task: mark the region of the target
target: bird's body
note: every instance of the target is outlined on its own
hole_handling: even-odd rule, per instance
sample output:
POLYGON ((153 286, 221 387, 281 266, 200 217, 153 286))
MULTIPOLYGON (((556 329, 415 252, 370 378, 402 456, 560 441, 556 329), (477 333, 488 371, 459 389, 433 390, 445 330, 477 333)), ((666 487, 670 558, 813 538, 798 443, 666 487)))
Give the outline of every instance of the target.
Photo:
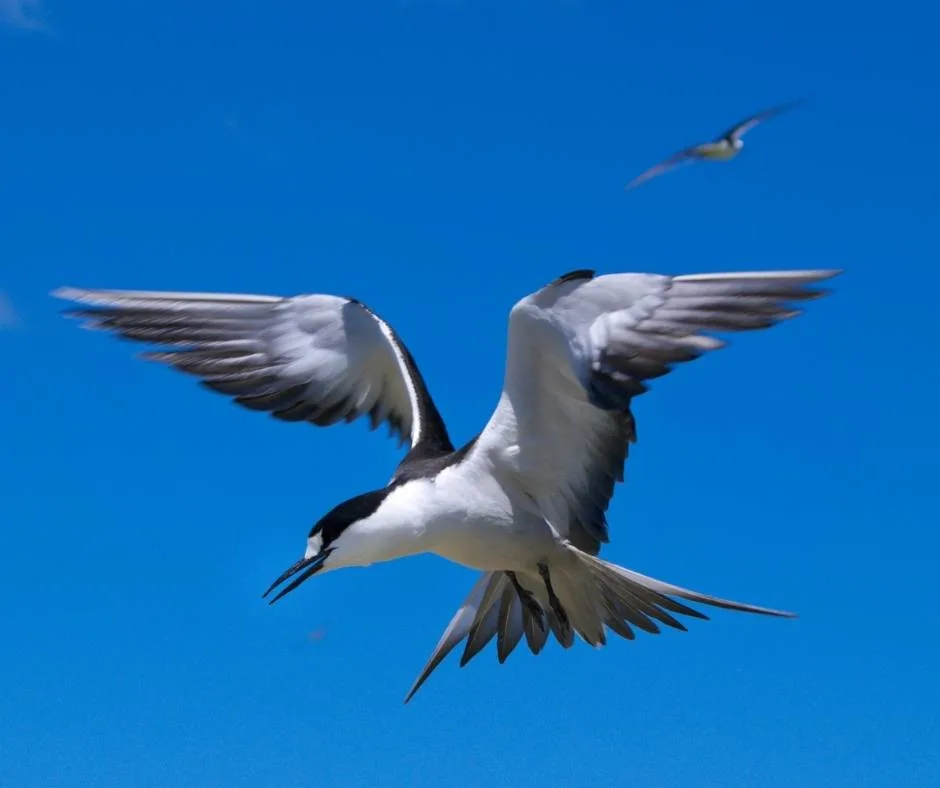
POLYGON ((546 524, 524 505, 525 501, 491 475, 476 473, 472 465, 458 463, 443 470, 434 477, 413 479, 386 489, 375 512, 345 529, 336 549, 324 563, 324 571, 350 566, 363 566, 423 553, 433 553, 466 567, 480 570, 523 569, 534 553, 550 551, 557 541, 546 524))
POLYGON ((550 634, 566 649, 576 636, 595 646, 604 644, 608 631, 633 640, 635 628, 657 634, 660 624, 685 630, 675 615, 707 617, 676 599, 780 617, 790 614, 709 596, 647 577, 596 557, 609 532, 605 514, 637 431, 630 404, 646 390, 646 381, 723 344, 709 333, 764 328, 796 315, 786 302, 810 300, 822 292, 806 287, 835 274, 827 270, 677 276, 616 274, 599 277, 585 270, 570 272, 518 302, 511 311, 503 391, 491 418, 479 434, 457 450, 413 358, 392 327, 355 299, 321 295, 278 297, 65 289, 56 294, 86 305, 73 314, 130 339, 153 342, 167 349, 147 356, 201 378, 208 388, 234 397, 242 405, 292 421, 307 421, 323 426, 368 415, 373 427, 384 422, 411 446, 387 485, 340 503, 318 521, 309 534, 304 556, 272 583, 273 603, 315 574, 428 552, 483 573, 444 633, 408 698, 452 649, 464 639, 463 665, 496 637, 498 658, 503 662, 524 637, 532 653, 540 653, 550 634))
POLYGON ((711 141, 691 146, 684 149, 648 169, 628 183, 625 188, 629 190, 682 164, 697 161, 727 161, 736 157, 744 147, 743 135, 759 123, 793 108, 803 102, 795 101, 773 107, 754 114, 736 124, 711 141))
POLYGON ((493 570, 532 571, 538 562, 549 562, 563 555, 564 538, 550 525, 521 485, 510 464, 491 462, 482 450, 472 447, 442 457, 449 464, 433 476, 411 478, 405 483, 393 482, 385 489, 365 494, 376 497, 376 511, 344 529, 335 551, 324 562, 323 571, 349 566, 363 566, 422 553, 432 553, 468 568, 489 571, 493 570))
POLYGON ((697 159, 713 161, 726 161, 736 157, 743 147, 743 142, 740 140, 729 141, 724 139, 716 142, 702 144, 692 148, 689 155, 697 159))

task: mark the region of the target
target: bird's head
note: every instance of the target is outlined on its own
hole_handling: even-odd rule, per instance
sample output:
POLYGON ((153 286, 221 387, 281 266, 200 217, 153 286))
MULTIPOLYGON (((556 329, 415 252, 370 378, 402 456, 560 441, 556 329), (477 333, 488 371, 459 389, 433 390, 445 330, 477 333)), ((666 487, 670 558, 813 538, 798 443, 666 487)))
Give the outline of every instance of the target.
POLYGON ((352 552, 341 548, 354 546, 346 544, 351 527, 368 519, 374 514, 387 494, 387 490, 378 490, 354 497, 336 506, 319 520, 310 531, 304 556, 278 577, 262 596, 267 597, 274 589, 290 580, 269 602, 272 604, 321 571, 357 562, 331 560, 330 556, 340 550, 344 553, 352 552))

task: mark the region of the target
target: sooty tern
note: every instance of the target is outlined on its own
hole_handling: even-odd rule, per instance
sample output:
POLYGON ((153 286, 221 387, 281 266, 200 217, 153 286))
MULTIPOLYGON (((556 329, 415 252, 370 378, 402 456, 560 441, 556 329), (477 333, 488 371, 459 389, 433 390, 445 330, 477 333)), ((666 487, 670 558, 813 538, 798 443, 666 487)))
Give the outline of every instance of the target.
POLYGON ((711 334, 765 328, 799 313, 791 305, 826 293, 812 286, 838 271, 794 271, 673 276, 646 274, 602 275, 582 270, 566 274, 518 302, 509 315, 507 360, 502 395, 485 429, 457 451, 411 354, 391 326, 356 299, 324 295, 289 297, 162 292, 62 289, 54 294, 83 305, 70 313, 94 327, 166 348, 144 356, 200 378, 204 385, 249 408, 270 412, 282 419, 325 426, 367 415, 373 427, 385 422, 410 448, 387 485, 339 504, 317 522, 309 534, 304 556, 273 583, 264 596, 280 586, 273 603, 315 574, 430 552, 483 573, 447 628, 405 702, 457 644, 466 639, 461 666, 496 638, 498 659, 502 663, 523 638, 537 655, 551 634, 567 649, 577 635, 594 647, 606 643, 605 629, 632 640, 635 628, 658 634, 660 624, 684 630, 676 615, 708 618, 678 599, 771 616, 793 615, 714 597, 650 578, 596 557, 609 535, 605 514, 636 433, 630 404, 650 380, 725 343, 711 334))
POLYGON ((793 108, 803 103, 802 100, 779 105, 759 112, 738 123, 713 140, 686 148, 645 171, 631 181, 625 188, 629 190, 684 163, 695 161, 725 161, 736 157, 743 147, 743 135, 759 123, 793 108))

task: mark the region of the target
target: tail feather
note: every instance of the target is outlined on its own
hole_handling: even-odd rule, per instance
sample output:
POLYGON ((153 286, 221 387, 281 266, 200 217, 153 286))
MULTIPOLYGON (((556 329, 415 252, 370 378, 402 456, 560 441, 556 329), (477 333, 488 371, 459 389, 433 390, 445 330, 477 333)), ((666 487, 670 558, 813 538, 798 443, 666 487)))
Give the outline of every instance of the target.
POLYGON ((625 639, 635 640, 634 627, 656 635, 661 631, 658 623, 684 632, 687 628, 673 614, 708 620, 708 616, 678 601, 675 597, 710 606, 769 616, 795 618, 795 614, 720 598, 676 586, 615 565, 569 546, 576 560, 570 564, 550 567, 550 576, 553 588, 567 619, 567 623, 556 614, 550 603, 546 587, 538 574, 516 576, 541 609, 542 615, 539 619, 520 598, 505 572, 490 572, 483 574, 449 624, 427 663, 405 699, 407 703, 447 655, 463 640, 467 641, 460 663, 462 668, 495 637, 499 662, 504 662, 524 636, 533 655, 541 652, 551 632, 564 648, 573 645, 575 632, 586 642, 596 647, 606 644, 605 628, 625 639))
MULTIPOLYGON (((752 605, 708 595, 658 580, 610 563, 571 547, 595 581, 607 595, 612 594, 618 603, 618 611, 627 615, 646 614, 676 629, 685 630, 684 626, 665 611, 669 610, 679 614, 708 620, 708 616, 670 598, 675 596, 702 604, 744 612, 777 617, 795 618, 796 614, 789 612, 752 605)), ((659 628, 647 619, 657 633, 659 628)))
POLYGON ((625 619, 618 602, 605 590, 604 594, 605 624, 613 631, 617 634, 626 639, 631 640, 635 640, 635 634, 625 619))
POLYGON ((497 599, 502 595, 505 578, 501 573, 493 573, 488 583, 468 635, 465 649, 460 661, 461 668, 465 665, 490 642, 497 633, 499 622, 499 608, 496 604, 497 599))
POLYGON ((666 598, 651 592, 642 587, 638 588, 625 582, 617 582, 621 578, 598 578, 599 583, 612 583, 618 598, 619 605, 617 612, 643 629, 653 634, 658 634, 661 630, 653 619, 675 629, 686 631, 686 627, 659 606, 666 598))
MULTIPOLYGON (((564 600, 562 605, 570 624, 565 630, 566 642, 561 644, 566 648, 572 647, 574 640, 573 631, 577 633, 583 640, 593 646, 603 645, 606 641, 603 629, 603 618, 598 615, 599 611, 595 602, 585 591, 578 578, 565 572, 555 572, 552 576, 552 583, 559 600, 564 600)), ((551 608, 546 594, 538 594, 539 601, 551 608)), ((561 640, 556 633, 556 639, 561 640)))
POLYGON ((409 701, 440 663, 468 634, 477 616, 480 604, 489 585, 492 581, 496 573, 484 573, 479 579, 461 606, 448 625, 423 670, 414 683, 406 698, 405 703, 409 701))
MULTIPOLYGON (((617 571, 630 581, 645 588, 650 592, 655 593, 658 599, 663 599, 682 608, 679 612, 708 620, 707 616, 699 612, 668 599, 665 595, 678 596, 688 600, 721 608, 750 613, 775 617, 790 618, 796 618, 797 614, 792 612, 758 606, 725 599, 687 589, 655 579, 621 567, 615 567, 617 571)), ((666 607, 660 601, 656 603, 666 607)))
POLYGON ((485 614, 478 613, 477 619, 466 639, 466 645, 460 660, 460 667, 464 666, 475 656, 486 647, 493 638, 497 635, 499 623, 499 607, 495 604, 491 604, 485 614))
POLYGON ((504 584, 503 593, 500 604, 499 620, 497 632, 497 653, 500 664, 504 663, 523 637, 525 623, 521 601, 509 582, 504 584))
POLYGON ((544 647, 547 641, 549 631, 544 625, 545 617, 541 620, 537 620, 528 608, 520 602, 524 619, 524 630, 527 644, 533 654, 538 655, 544 647))

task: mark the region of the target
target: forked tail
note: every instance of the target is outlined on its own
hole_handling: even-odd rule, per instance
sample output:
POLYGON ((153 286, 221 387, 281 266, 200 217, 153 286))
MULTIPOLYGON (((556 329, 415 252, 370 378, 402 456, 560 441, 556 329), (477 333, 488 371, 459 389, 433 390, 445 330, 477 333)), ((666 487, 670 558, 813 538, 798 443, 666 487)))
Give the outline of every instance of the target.
POLYGON ((498 661, 502 664, 525 635, 529 649, 536 655, 543 649, 550 631, 565 649, 573 645, 575 632, 590 645, 598 646, 606 644, 605 627, 616 634, 631 640, 635 638, 634 628, 654 634, 660 633, 659 623, 685 632, 685 627, 673 614, 708 620, 708 616, 678 601, 674 597, 716 607, 770 616, 794 618, 795 614, 722 599, 663 582, 602 560, 570 546, 575 560, 566 566, 549 566, 547 574, 556 601, 553 605, 545 579, 537 573, 521 575, 498 571, 484 573, 450 622, 424 668, 405 699, 406 704, 447 655, 465 638, 466 644, 459 664, 462 668, 496 636, 498 661))

